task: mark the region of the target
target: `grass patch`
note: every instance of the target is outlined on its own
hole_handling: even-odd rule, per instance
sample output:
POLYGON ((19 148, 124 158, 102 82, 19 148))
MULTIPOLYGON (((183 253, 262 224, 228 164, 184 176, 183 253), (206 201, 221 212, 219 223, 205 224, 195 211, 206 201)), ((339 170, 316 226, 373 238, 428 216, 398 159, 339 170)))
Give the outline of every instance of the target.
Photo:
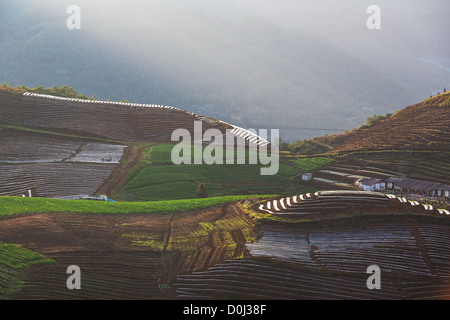
POLYGON ((334 159, 325 157, 314 157, 310 158, 301 158, 293 160, 289 160, 289 161, 295 168, 301 172, 306 173, 308 173, 316 171, 329 164, 335 161, 334 159))
POLYGON ((125 193, 132 194, 135 200, 145 201, 179 199, 196 198, 195 190, 199 183, 203 183, 206 187, 210 196, 218 196, 242 194, 265 194, 269 193, 282 194, 286 193, 291 185, 289 178, 297 174, 295 171, 286 165, 281 165, 279 173, 273 176, 262 176, 260 173, 260 166, 256 165, 210 165, 203 164, 199 165, 186 165, 150 166, 141 170, 123 189, 125 193))
POLYGON ((189 199, 166 201, 140 202, 109 202, 85 200, 68 200, 40 198, 10 197, 0 197, 0 216, 6 216, 15 214, 36 213, 54 213, 58 212, 71 213, 115 214, 158 213, 172 213, 199 210, 222 204, 240 201, 250 197, 249 195, 241 195, 239 196, 229 196, 195 199, 189 199))
MULTIPOLYGON (((206 186, 209 196, 213 197, 233 195, 272 194, 295 194, 305 186, 294 182, 292 178, 299 174, 287 164, 281 161, 277 175, 261 175, 262 164, 249 164, 248 158, 249 152, 246 153, 246 164, 228 164, 217 164, 209 165, 205 163, 199 164, 189 164, 173 165, 171 158, 171 152, 174 145, 158 145, 146 150, 141 160, 130 175, 125 185, 113 195, 117 199, 125 199, 129 201, 145 201, 191 199, 196 198, 196 188, 201 183, 206 186)), ((310 159, 302 159, 304 166, 309 161, 314 161, 313 166, 324 165, 325 161, 321 159, 312 158, 310 159)), ((228 156, 224 150, 224 159, 228 156)), ((193 149, 190 157, 194 157, 193 149)))
POLYGON ((171 153, 171 151, 174 146, 172 145, 158 145, 153 147, 152 147, 149 159, 150 159, 149 163, 147 164, 172 164, 171 153))
POLYGON ((51 264, 55 263, 52 259, 47 259, 43 256, 35 252, 29 250, 17 245, 4 243, 0 242, 0 299, 5 299, 14 292, 20 289, 24 282, 18 279, 17 276, 18 272, 23 269, 34 265, 51 264))
POLYGON ((11 244, 0 243, 0 265, 5 266, 10 269, 19 270, 29 266, 41 264, 52 264, 55 262, 50 259, 46 259, 41 255, 35 252, 29 250, 17 245, 11 244))
POLYGON ((145 247, 151 248, 153 250, 158 252, 162 252, 164 250, 164 246, 163 239, 161 239, 161 235, 157 234, 142 234, 133 233, 129 234, 123 234, 122 237, 130 240, 132 244, 132 246, 145 247))

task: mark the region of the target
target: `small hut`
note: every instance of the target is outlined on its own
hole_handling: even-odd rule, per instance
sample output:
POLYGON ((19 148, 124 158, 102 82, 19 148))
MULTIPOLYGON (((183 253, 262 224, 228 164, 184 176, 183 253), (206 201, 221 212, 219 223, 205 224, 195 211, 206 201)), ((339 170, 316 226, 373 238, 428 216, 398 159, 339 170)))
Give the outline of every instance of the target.
POLYGON ((386 189, 386 182, 380 179, 372 178, 362 178, 357 181, 358 186, 362 189, 366 191, 381 191, 386 189))

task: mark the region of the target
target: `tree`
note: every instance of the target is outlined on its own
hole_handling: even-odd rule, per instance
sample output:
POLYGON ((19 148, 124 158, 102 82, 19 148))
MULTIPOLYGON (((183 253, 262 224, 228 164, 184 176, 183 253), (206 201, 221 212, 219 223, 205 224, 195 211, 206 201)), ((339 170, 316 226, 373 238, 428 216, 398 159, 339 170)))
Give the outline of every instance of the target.
POLYGON ((285 142, 280 138, 279 139, 279 147, 280 151, 290 151, 289 147, 289 143, 285 142))
POLYGON ((370 126, 369 127, 383 120, 385 120, 391 117, 393 115, 390 113, 385 114, 387 115, 378 115, 374 114, 373 116, 369 116, 367 119, 366 124, 366 126, 370 126))
POLYGON ((205 186, 201 183, 197 186, 196 193, 197 197, 202 198, 207 198, 208 196, 207 190, 205 186))

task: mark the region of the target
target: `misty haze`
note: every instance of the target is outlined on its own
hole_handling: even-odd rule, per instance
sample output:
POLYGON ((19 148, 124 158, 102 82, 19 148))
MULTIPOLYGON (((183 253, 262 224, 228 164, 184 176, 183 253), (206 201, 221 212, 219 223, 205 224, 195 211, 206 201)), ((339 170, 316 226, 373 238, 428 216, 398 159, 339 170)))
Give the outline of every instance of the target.
POLYGON ((68 1, 7 1, 0 3, 0 81, 17 85, 49 87, 67 85, 86 95, 105 99, 169 105, 226 121, 244 127, 280 128, 283 139, 288 141, 341 132, 363 124, 368 116, 392 112, 437 93, 450 83, 449 41, 445 41, 448 28, 448 1, 376 1, 382 11, 381 30, 369 30, 365 24, 369 16, 365 11, 372 1, 347 0, 343 1, 284 0, 280 1, 245 1, 227 0, 205 1, 122 1, 76 1, 81 10, 81 30, 68 30, 66 26, 68 1))

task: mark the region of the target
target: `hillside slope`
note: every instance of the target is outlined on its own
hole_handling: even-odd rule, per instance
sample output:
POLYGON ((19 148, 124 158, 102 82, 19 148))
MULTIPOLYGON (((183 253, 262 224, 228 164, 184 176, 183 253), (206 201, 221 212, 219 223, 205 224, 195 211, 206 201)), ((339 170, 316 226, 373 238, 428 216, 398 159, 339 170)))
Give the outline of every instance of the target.
MULTIPOLYGON (((270 143, 252 133, 224 122, 168 106, 79 99, 27 92, 17 89, 6 88, 0 90, 0 195, 19 196, 76 198, 93 195, 108 190, 125 178, 139 161, 145 148, 151 145, 163 143, 172 143, 172 135, 177 129, 187 130, 196 143, 200 141, 197 130, 201 127, 202 133, 209 129, 214 129, 225 136, 223 142, 230 137, 244 140, 247 145, 252 144, 262 146, 270 143)), ((192 190, 188 190, 195 196, 196 182, 192 182, 192 190)), ((170 198, 179 197, 170 190, 170 198)), ((201 141, 207 145, 209 141, 201 141)))
POLYGON ((450 132, 448 128, 450 123, 450 93, 443 93, 417 104, 406 107, 384 120, 375 121, 372 125, 364 125, 341 134, 319 137, 290 145, 291 150, 298 154, 305 155, 326 154, 334 158, 334 162, 314 172, 314 179, 336 185, 343 185, 354 188, 356 180, 361 178, 376 179, 385 179, 391 177, 410 178, 450 185, 450 169, 449 165, 450 157, 450 132))
POLYGON ((322 137, 312 140, 316 143, 319 143, 329 147, 328 153, 344 153, 356 151, 385 150, 403 150, 426 151, 450 151, 450 93, 448 92, 427 99, 420 103, 406 107, 395 113, 392 117, 369 126, 362 126, 356 129, 341 134, 322 137))
POLYGON ((193 133, 194 121, 202 121, 204 130, 209 128, 226 129, 231 127, 204 117, 172 107, 157 105, 149 105, 64 98, 30 93, 18 94, 0 90, 0 124, 19 126, 30 128, 44 128, 48 130, 68 132, 117 140, 126 141, 170 141, 172 132, 178 128, 184 128, 193 133))

